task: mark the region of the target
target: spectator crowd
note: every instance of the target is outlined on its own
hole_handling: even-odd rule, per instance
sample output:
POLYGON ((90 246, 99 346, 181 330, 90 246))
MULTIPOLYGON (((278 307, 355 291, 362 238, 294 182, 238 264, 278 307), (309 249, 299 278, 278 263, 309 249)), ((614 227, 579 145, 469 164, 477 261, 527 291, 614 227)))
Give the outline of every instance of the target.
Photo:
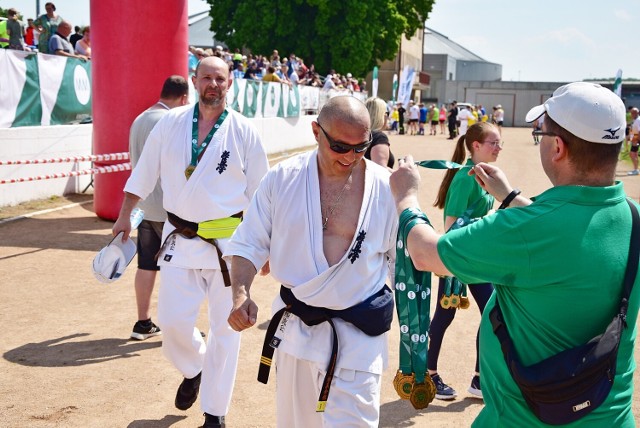
POLYGON ((73 27, 71 23, 57 14, 55 4, 48 1, 45 5, 46 13, 34 19, 28 17, 26 25, 22 19, 20 12, 13 8, 7 10, 8 19, 0 24, 0 47, 15 50, 30 52, 36 52, 76 58, 83 60, 91 60, 90 26, 82 27, 77 26, 73 27), (72 28, 75 32, 72 35, 72 28))
POLYGON ((252 80, 282 83, 290 86, 301 85, 316 87, 327 90, 331 89, 341 91, 366 92, 366 80, 354 78, 351 73, 341 74, 332 69, 323 77, 316 70, 314 64, 307 66, 303 58, 297 57, 294 52, 287 56, 281 56, 275 48, 270 56, 252 53, 242 54, 238 48, 232 51, 219 45, 214 48, 205 49, 193 46, 189 46, 189 73, 193 74, 198 63, 201 59, 211 56, 216 56, 221 58, 228 64, 230 72, 234 79, 239 78, 252 80))

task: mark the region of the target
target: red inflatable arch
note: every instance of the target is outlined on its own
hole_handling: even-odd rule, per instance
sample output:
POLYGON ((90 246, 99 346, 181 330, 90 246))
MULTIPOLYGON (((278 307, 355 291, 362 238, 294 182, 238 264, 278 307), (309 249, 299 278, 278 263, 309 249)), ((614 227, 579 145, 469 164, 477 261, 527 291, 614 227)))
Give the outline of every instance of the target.
MULTIPOLYGON (((118 0, 91 0, 92 78, 93 142, 93 154, 128 152, 128 139, 130 126, 136 116, 158 99, 164 80, 173 73, 188 77, 188 9, 186 0, 125 1, 118 0)), ((126 172, 94 175, 94 209, 99 217, 108 220, 116 220, 123 200, 123 188, 130 173, 126 172)), ((96 166, 105 166, 118 162, 95 162, 96 166)))

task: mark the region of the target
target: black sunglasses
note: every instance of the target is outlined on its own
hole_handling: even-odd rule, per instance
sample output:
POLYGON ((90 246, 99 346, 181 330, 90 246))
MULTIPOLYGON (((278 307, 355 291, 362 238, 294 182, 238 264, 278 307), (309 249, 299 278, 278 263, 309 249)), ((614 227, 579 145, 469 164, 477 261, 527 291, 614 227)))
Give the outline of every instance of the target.
POLYGON ((352 145, 336 141, 332 138, 327 133, 320 124, 320 123, 316 121, 317 124, 323 132, 329 143, 330 149, 336 153, 343 154, 347 153, 352 150, 356 153, 362 153, 366 151, 372 142, 372 133, 369 134, 369 140, 365 142, 356 145, 352 145))

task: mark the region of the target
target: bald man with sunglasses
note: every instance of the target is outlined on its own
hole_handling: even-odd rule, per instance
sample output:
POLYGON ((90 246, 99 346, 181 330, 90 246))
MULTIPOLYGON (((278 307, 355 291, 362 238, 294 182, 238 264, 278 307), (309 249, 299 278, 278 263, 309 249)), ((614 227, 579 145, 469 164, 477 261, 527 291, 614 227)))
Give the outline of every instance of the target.
POLYGON ((258 380, 266 382, 275 348, 277 395, 277 427, 378 426, 380 401, 381 375, 387 364, 387 334, 394 310, 390 290, 385 284, 394 264, 397 216, 389 186, 389 171, 363 157, 371 142, 370 119, 365 105, 354 97, 333 97, 323 108, 312 128, 319 148, 281 162, 269 171, 262 181, 244 218, 227 247, 225 259, 230 260, 233 306, 228 322, 239 332, 256 324, 258 308, 250 296, 250 287, 257 270, 269 259, 272 276, 283 285, 272 306, 273 317, 265 339, 258 380))

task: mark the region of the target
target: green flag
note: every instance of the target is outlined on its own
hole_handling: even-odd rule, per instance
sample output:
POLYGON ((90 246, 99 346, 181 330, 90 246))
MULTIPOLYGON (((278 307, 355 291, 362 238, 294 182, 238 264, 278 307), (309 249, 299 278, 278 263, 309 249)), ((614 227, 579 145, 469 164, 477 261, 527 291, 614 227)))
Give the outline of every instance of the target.
POLYGON ((623 70, 619 69, 616 76, 612 90, 615 94, 622 98, 621 91, 622 91, 621 87, 622 83, 622 71, 623 70))
POLYGON ((36 126, 40 125, 42 114, 42 108, 40 90, 38 59, 38 55, 29 55, 24 58, 26 69, 25 73, 26 77, 15 113, 15 119, 13 120, 12 127, 27 126, 36 126))

